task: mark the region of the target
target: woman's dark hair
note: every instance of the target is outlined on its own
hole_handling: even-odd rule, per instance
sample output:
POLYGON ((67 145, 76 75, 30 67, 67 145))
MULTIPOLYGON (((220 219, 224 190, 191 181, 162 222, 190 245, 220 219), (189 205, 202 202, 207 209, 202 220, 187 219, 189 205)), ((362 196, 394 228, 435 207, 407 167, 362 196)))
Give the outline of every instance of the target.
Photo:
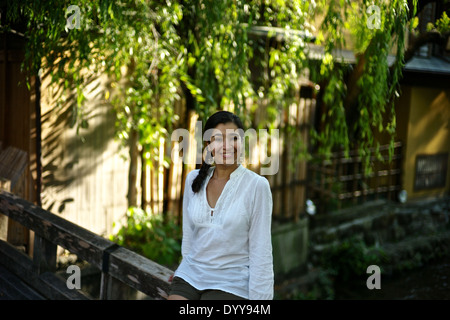
MULTIPOLYGON (((218 111, 209 117, 207 121, 203 130, 204 134, 207 130, 214 129, 218 124, 234 123, 238 128, 243 130, 243 126, 241 121, 239 117, 231 112, 225 111, 218 111)), ((192 189, 194 193, 197 193, 201 188, 208 174, 208 169, 212 166, 206 162, 203 158, 201 167, 198 176, 194 180, 192 184, 192 189)))

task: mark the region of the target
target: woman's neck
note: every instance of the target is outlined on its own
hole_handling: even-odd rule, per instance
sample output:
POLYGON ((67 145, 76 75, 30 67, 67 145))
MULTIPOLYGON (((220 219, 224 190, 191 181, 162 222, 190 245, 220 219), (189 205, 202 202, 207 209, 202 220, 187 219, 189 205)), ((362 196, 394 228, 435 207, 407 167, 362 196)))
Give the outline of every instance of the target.
POLYGON ((214 171, 213 178, 217 179, 218 180, 225 180, 229 179, 230 176, 233 171, 236 170, 239 165, 240 164, 226 165, 219 165, 217 163, 214 171))

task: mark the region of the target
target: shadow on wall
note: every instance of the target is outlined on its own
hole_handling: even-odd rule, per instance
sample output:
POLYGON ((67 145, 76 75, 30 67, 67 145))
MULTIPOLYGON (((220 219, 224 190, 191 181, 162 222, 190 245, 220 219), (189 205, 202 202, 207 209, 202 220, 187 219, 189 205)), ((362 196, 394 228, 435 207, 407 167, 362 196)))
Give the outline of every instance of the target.
POLYGON ((104 98, 105 83, 101 78, 92 76, 89 80, 85 94, 86 98, 84 105, 80 109, 77 105, 75 90, 68 92, 51 82, 51 77, 47 72, 42 79, 42 97, 41 101, 42 115, 41 121, 42 133, 42 181, 43 187, 42 202, 45 209, 61 213, 66 209, 66 205, 77 200, 73 196, 65 197, 61 200, 53 195, 60 193, 64 194, 64 189, 82 184, 88 176, 94 174, 103 161, 110 142, 114 139, 114 114, 111 106, 104 98), (83 111, 83 122, 79 122, 79 110, 83 111))

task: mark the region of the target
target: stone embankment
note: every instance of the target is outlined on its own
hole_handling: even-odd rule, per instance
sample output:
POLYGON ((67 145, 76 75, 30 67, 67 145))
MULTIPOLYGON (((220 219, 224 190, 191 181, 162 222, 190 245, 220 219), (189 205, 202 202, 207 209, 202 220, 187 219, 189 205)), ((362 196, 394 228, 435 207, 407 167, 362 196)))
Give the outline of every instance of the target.
MULTIPOLYGON (((394 202, 376 201, 319 216, 311 217, 309 223, 308 268, 302 275, 286 280, 277 287, 278 297, 283 299, 330 299, 339 298, 335 287, 333 271, 324 269, 321 263, 329 250, 340 246, 350 239, 363 241, 367 256, 372 254, 379 255, 384 284, 388 280, 399 283, 407 271, 418 270, 449 259, 450 255, 450 196, 445 198, 416 200, 402 204, 394 202)), ((385 298, 389 297, 387 290, 382 290, 385 298)), ((363 282, 361 290, 368 291, 363 282)), ((368 278, 364 270, 362 276, 368 278)), ((354 288, 346 288, 352 293, 354 288)))
POLYGON ((450 254, 450 197, 445 198, 411 201, 405 204, 383 201, 379 201, 343 210, 319 217, 310 222, 310 260, 313 264, 324 250, 347 239, 356 238, 363 240, 368 247, 380 248, 384 253, 390 266, 386 266, 385 271, 389 273, 399 269, 416 267, 433 259, 445 256, 450 254))

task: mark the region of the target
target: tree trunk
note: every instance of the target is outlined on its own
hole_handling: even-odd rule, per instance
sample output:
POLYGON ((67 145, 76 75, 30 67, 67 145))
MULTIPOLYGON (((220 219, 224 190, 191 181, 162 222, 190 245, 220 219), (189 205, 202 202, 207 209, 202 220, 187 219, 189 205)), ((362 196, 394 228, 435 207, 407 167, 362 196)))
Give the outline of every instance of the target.
MULTIPOLYGON (((127 199, 128 203, 128 207, 137 207, 137 179, 139 152, 139 132, 133 124, 130 129, 128 140, 129 156, 128 186, 127 199)), ((122 86, 127 89, 133 86, 132 76, 134 73, 136 65, 135 60, 131 59, 127 66, 125 73, 121 81, 122 86)), ((133 104, 129 105, 130 111, 128 119, 132 124, 135 118, 134 116, 136 112, 136 106, 133 104)), ((127 91, 128 90, 124 90, 125 96, 127 91)))
POLYGON ((128 203, 128 207, 137 206, 137 173, 138 169, 139 149, 138 147, 139 135, 136 129, 131 129, 129 140, 129 147, 130 163, 128 175, 128 192, 127 197, 128 203))

